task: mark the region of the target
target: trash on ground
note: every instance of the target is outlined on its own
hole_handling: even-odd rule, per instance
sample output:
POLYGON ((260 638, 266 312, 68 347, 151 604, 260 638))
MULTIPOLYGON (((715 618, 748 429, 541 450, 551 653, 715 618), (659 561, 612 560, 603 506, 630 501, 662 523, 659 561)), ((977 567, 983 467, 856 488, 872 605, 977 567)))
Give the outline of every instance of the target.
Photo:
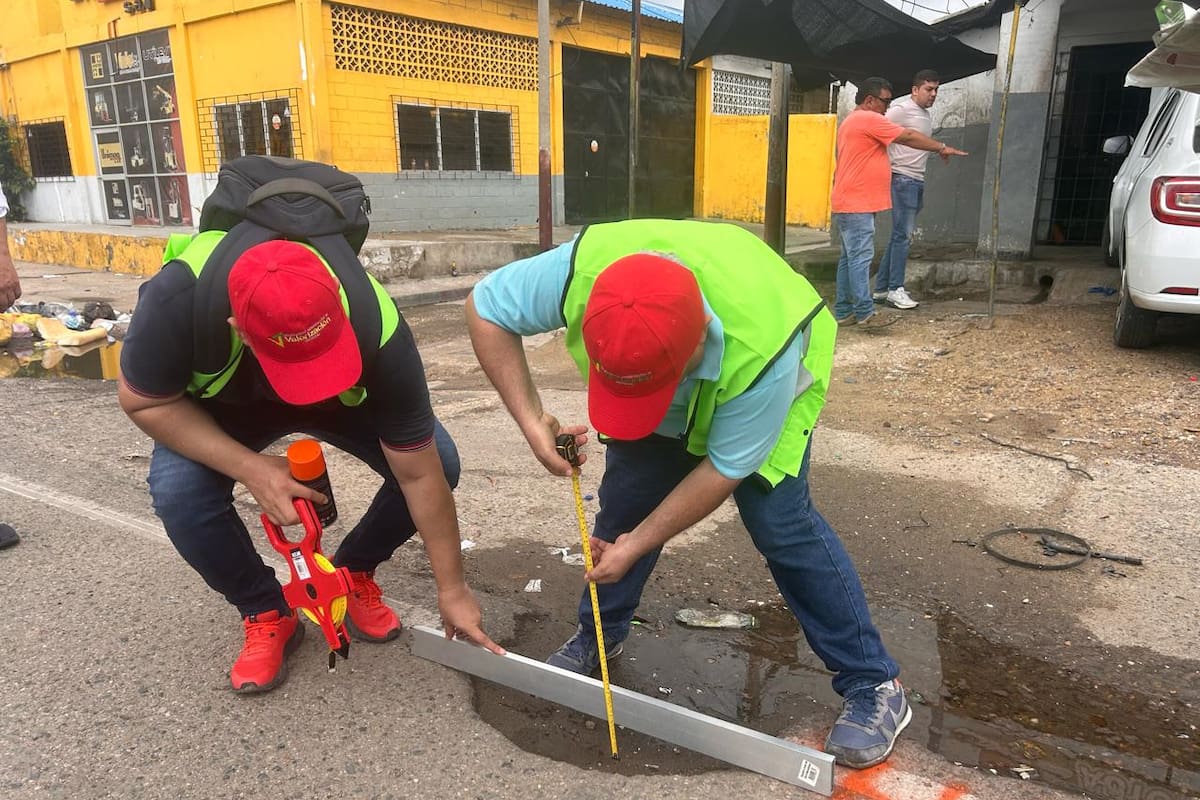
POLYGON ((540 593, 542 590, 542 579, 530 579, 524 587, 524 592, 531 593, 540 593))
POLYGON ((1039 773, 1035 768, 1022 764, 1017 766, 1010 768, 1010 773, 1011 772, 1022 780, 1029 780, 1039 778, 1039 773))
POLYGON ((473 540, 467 539, 463 539, 460 543, 460 550, 464 552, 474 548, 476 544, 473 540))
POLYGON ((693 627, 739 629, 758 628, 758 621, 754 616, 745 613, 726 611, 694 609, 687 608, 676 611, 675 616, 676 621, 686 626, 693 627))
POLYGON ((551 554, 560 556, 563 563, 574 566, 581 566, 585 564, 583 553, 572 554, 569 547, 553 547, 548 549, 551 554))

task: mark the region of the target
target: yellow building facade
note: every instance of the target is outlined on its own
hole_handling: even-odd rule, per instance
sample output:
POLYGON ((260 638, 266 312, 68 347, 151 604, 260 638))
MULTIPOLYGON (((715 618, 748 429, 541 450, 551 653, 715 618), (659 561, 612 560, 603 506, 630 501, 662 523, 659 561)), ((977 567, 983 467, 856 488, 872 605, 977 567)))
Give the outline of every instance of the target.
MULTIPOLYGON (((261 153, 327 161, 361 177, 370 196, 375 230, 506 227, 536 224, 538 153, 537 0, 360 0, 350 3, 304 0, 12 0, 22 11, 7 14, 0 35, 0 112, 19 130, 37 187, 24 198, 31 220, 153 228, 194 225, 221 163, 244 154, 261 153)), ((639 215, 760 217, 765 173, 765 118, 724 119, 711 114, 709 66, 680 71, 677 64, 682 26, 666 18, 642 21, 643 86, 637 210, 639 215), (764 181, 753 183, 761 159, 764 181)), ((613 5, 551 0, 552 166, 556 221, 585 222, 623 216, 628 160, 619 143, 627 138, 629 12, 613 5)), ((793 122, 792 152, 805 154, 804 179, 790 184, 789 220, 824 226, 827 216, 830 122, 793 122), (797 139, 825 135, 819 147, 796 147, 797 139)))

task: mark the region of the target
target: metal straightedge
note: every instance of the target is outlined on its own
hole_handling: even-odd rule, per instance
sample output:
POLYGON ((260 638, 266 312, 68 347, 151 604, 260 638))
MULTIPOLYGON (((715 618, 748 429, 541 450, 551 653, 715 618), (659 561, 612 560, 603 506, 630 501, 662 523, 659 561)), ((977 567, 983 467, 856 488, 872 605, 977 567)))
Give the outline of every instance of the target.
MULTIPOLYGON (((825 796, 832 795, 834 759, 831 755, 616 686, 611 687, 614 715, 618 725, 825 796)), ((600 719, 606 718, 602 682, 509 652, 502 657, 466 642, 446 639, 443 631, 415 625, 410 629, 412 654, 570 708, 600 719)))

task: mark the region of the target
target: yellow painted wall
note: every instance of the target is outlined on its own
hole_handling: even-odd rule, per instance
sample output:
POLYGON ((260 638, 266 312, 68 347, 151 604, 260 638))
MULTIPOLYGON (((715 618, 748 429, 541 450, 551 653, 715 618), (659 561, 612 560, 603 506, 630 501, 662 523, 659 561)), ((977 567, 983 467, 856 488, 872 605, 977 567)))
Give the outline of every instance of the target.
MULTIPOLYGON (((350 72, 334 68, 329 2, 311 0, 157 0, 156 11, 128 15, 117 1, 12 0, 33 12, 7 15, 0 36, 0 59, 12 65, 0 78, 0 111, 21 120, 64 118, 76 175, 96 175, 95 154, 86 115, 78 47, 106 39, 112 31, 122 36, 168 27, 171 36, 186 163, 192 172, 202 169, 196 102, 208 98, 301 89, 299 119, 304 157, 334 161, 352 172, 392 172, 398 168, 393 99, 399 97, 470 106, 516 108, 517 174, 537 174, 538 107, 537 92, 350 72), (49 86, 66 86, 67 92, 45 91, 49 86)), ((566 45, 623 55, 630 53, 629 14, 589 3, 581 9, 574 0, 551 1, 553 172, 562 174, 562 46, 566 45)), ((376 0, 358 0, 347 4, 536 39, 537 5, 527 0, 376 0)), ((642 54, 676 59, 681 27, 645 18, 641 26, 642 54)), ((698 119, 706 115, 705 103, 698 104, 698 119)))
MULTIPOLYGON (((705 216, 755 222, 763 222, 767 160, 768 116, 713 115, 711 119, 704 166, 704 187, 701 213, 705 216)), ((836 132, 836 115, 790 115, 789 122, 787 201, 787 223, 827 228, 830 220, 829 198, 834 168, 834 139, 836 132)))
MULTIPOLYGON (((211 18, 186 25, 190 54, 191 83, 198 99, 243 94, 252 94, 277 89, 299 88, 302 84, 299 41, 300 33, 293 4, 285 4, 257 8, 237 14, 211 18)), ((181 65, 176 64, 177 74, 181 65)))
MULTIPOLYGON (((394 172, 398 166, 393 97, 473 107, 515 107, 518 156, 514 172, 534 176, 538 169, 538 103, 537 92, 439 81, 392 77, 335 68, 332 52, 326 53, 330 150, 344 170, 364 172, 394 172)), ((551 3, 551 34, 553 99, 552 103, 553 173, 562 174, 562 93, 561 75, 563 44, 627 55, 630 51, 629 15, 592 4, 584 7, 582 24, 558 26, 552 23, 578 16, 578 3, 551 3)), ((411 0, 400 6, 389 0, 359 0, 346 4, 537 39, 536 3, 525 0, 411 0)), ((645 20, 641 28, 643 54, 678 58, 680 27, 645 20)), ((323 6, 324 41, 332 41, 332 24, 328 5, 323 6)))

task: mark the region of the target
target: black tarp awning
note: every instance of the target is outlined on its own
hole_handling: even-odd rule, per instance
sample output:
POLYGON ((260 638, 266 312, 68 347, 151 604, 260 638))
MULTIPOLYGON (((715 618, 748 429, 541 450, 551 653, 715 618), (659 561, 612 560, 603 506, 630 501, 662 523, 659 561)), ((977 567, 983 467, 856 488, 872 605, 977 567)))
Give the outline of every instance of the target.
POLYGON ((1014 0, 989 0, 984 4, 947 17, 932 24, 932 28, 940 33, 953 35, 974 29, 994 26, 999 24, 1003 15, 1011 11, 1015 3, 1014 0))
MULTIPOLYGON (((833 80, 860 82, 871 75, 888 78, 900 95, 907 91, 912 76, 921 69, 935 69, 946 82, 995 68, 996 56, 971 48, 946 33, 912 18, 882 0, 685 0, 682 57, 687 66, 714 55, 738 55, 791 64, 796 84, 801 90, 826 86, 833 80)), ((992 0, 987 10, 1006 0, 992 0)))

